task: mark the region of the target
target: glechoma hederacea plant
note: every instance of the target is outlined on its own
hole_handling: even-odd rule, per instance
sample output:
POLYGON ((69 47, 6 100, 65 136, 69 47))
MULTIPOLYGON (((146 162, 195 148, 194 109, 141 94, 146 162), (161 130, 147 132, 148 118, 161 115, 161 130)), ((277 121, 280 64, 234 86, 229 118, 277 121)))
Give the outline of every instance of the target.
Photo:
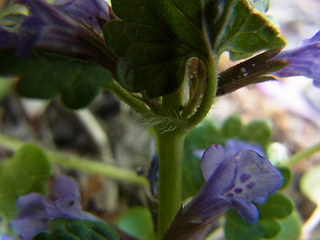
MULTIPOLYGON (((276 193, 289 175, 285 174, 289 170, 274 166, 263 152, 268 145, 257 146, 260 142, 251 142, 249 137, 224 141, 224 146, 218 144, 208 145, 201 158, 201 170, 205 182, 187 204, 182 197, 182 164, 185 136, 205 118, 215 99, 243 87, 265 81, 274 80, 278 77, 305 76, 313 79, 315 86, 320 86, 319 74, 320 32, 304 42, 301 47, 284 51, 285 41, 266 16, 270 1, 261 0, 113 0, 110 5, 103 0, 56 0, 49 3, 44 0, 17 0, 2 16, 0 32, 0 72, 2 76, 17 77, 15 90, 22 96, 30 98, 51 99, 58 96, 66 107, 76 109, 86 107, 102 89, 110 92, 138 112, 152 130, 156 145, 155 164, 149 177, 150 183, 157 194, 157 210, 154 231, 149 238, 164 239, 203 239, 221 224, 220 217, 226 214, 226 239, 235 239, 230 227, 231 221, 236 221, 238 225, 256 231, 250 239, 273 238, 283 230, 277 219, 288 217, 293 212, 291 201, 281 194, 276 193), (218 72, 219 57, 225 51, 229 52, 230 59, 243 61, 222 72, 218 72), (289 211, 268 212, 273 204, 278 204, 289 211), (236 215, 231 211, 236 208, 236 215)), ((58 177, 55 184, 54 200, 44 197, 44 182, 51 175, 50 166, 46 159, 55 156, 50 152, 45 152, 33 145, 27 145, 16 152, 13 158, 3 163, 0 175, 1 182, 10 177, 3 170, 15 171, 15 188, 24 187, 7 200, 0 198, 0 203, 13 207, 9 210, 5 207, 0 210, 3 217, 22 239, 62 239, 68 237, 70 233, 83 239, 120 239, 114 229, 89 213, 82 211, 78 187, 74 180, 64 176, 58 177), (22 176, 18 166, 22 163, 24 156, 29 160, 30 173, 22 176)), ((146 185, 147 180, 128 171, 128 182, 146 185)), ((122 171, 114 168, 114 173, 109 176, 121 180, 117 173, 122 171)), ((91 162, 79 161, 79 165, 91 166, 91 162)), ((1 185, 2 191, 8 191, 7 186, 1 185)))

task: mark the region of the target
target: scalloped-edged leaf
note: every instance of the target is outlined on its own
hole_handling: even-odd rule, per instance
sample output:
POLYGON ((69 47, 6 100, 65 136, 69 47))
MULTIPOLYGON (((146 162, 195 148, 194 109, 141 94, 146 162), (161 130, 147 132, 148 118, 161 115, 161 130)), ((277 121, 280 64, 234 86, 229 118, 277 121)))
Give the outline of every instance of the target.
POLYGON ((270 141, 272 136, 272 131, 271 126, 269 122, 263 119, 258 119, 260 120, 255 120, 249 123, 245 128, 241 137, 241 139, 245 140, 246 141, 259 144, 265 148, 267 148, 266 147, 270 141))
POLYGON ((285 218, 280 220, 279 223, 281 227, 281 231, 278 235, 271 239, 270 240, 296 240, 302 239, 300 237, 301 234, 302 224, 302 222, 301 218, 295 209, 289 216, 285 218))
POLYGON ((131 208, 122 215, 118 223, 118 227, 125 232, 141 240, 151 240, 155 239, 152 217, 149 209, 142 207, 135 207, 131 208))
POLYGON ((260 217, 264 219, 270 219, 274 218, 279 219, 287 217, 293 212, 294 208, 292 201, 289 198, 282 194, 278 193, 276 193, 268 198, 267 204, 257 205, 260 217))
POLYGON ((9 49, 0 51, 0 56, 1 60, 0 67, 0 74, 13 75, 19 77, 17 88, 18 93, 25 97, 31 98, 50 99, 59 95, 65 105, 70 108, 77 109, 88 105, 96 96, 101 88, 109 88, 112 84, 112 74, 106 69, 97 65, 87 63, 72 58, 68 58, 55 54, 38 50, 33 50, 28 59, 24 59, 16 57, 13 50, 9 49))
POLYGON ((260 220, 255 224, 251 224, 247 222, 237 213, 235 209, 231 209, 226 215, 227 219, 225 225, 225 238, 228 240, 260 240, 266 238, 266 239, 275 237, 281 230, 280 224, 276 221, 272 220, 260 220))
POLYGON ((0 212, 1 216, 6 218, 9 220, 14 218, 17 213, 16 204, 18 197, 28 194, 32 192, 36 192, 44 194, 46 189, 45 186, 45 181, 51 174, 51 167, 48 159, 44 152, 37 146, 30 144, 26 144, 15 153, 12 159, 7 159, 0 163, 0 212))
POLYGON ((84 239, 97 240, 120 240, 118 235, 113 228, 106 224, 102 222, 85 220, 73 219, 56 218, 56 219, 51 220, 49 224, 50 228, 50 232, 43 232, 36 235, 32 240, 77 240, 81 239, 86 240, 84 239))
POLYGON ((157 97, 174 92, 181 84, 184 77, 186 60, 193 55, 205 60, 212 53, 218 56, 225 50, 230 51, 233 59, 247 57, 258 51, 274 48, 283 45, 284 41, 278 37, 278 32, 268 23, 267 19, 253 10, 246 1, 242 0, 156 0, 152 1, 146 0, 113 0, 112 5, 115 13, 121 20, 114 20, 105 25, 104 31, 107 47, 122 59, 118 65, 118 75, 120 83, 128 90, 134 92, 144 92, 150 97, 157 97), (210 46, 206 46, 204 37, 208 37, 210 46))
POLYGON ((242 136, 241 135, 243 128, 242 122, 241 118, 238 115, 230 116, 230 117, 224 121, 222 128, 223 133, 225 137, 230 138, 234 138, 240 136, 242 136))
POLYGON ((283 46, 285 42, 282 38, 278 37, 279 32, 275 29, 263 15, 253 10, 252 8, 246 0, 231 0, 221 1, 211 0, 215 3, 219 1, 220 9, 223 9, 223 13, 219 19, 217 24, 209 25, 210 31, 215 33, 213 39, 213 48, 219 55, 224 51, 229 51, 232 60, 244 59, 259 51, 283 46), (217 33, 217 27, 221 30, 217 33))
POLYGON ((153 1, 143 0, 112 0, 112 6, 115 14, 123 20, 110 22, 105 26, 104 33, 107 44, 118 56, 123 57, 118 66, 118 73, 120 82, 123 86, 131 91, 138 92, 146 91, 147 95, 151 97, 157 97, 172 92, 179 87, 183 80, 185 71, 185 64, 188 58, 194 55, 198 56, 202 56, 206 55, 203 39, 201 37, 201 8, 199 0, 194 1, 176 0, 157 0, 153 1))

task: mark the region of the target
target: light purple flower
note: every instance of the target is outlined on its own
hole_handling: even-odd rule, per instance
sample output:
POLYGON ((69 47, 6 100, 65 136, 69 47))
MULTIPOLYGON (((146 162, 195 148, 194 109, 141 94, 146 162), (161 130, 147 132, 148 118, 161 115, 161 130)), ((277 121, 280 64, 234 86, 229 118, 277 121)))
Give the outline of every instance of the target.
POLYGON ((1 234, 3 235, 0 235, 0 240, 16 240, 14 238, 9 236, 5 234, 1 234))
POLYGON ((226 152, 230 155, 234 155, 241 151, 252 150, 262 156, 266 156, 266 155, 263 149, 260 145, 247 143, 247 142, 235 139, 229 139, 225 144, 225 148, 226 152))
POLYGON ((189 204, 179 211, 171 227, 166 234, 166 239, 191 239, 209 224, 213 223, 217 218, 230 208, 235 207, 239 214, 248 222, 253 224, 257 222, 259 216, 256 206, 251 202, 261 202, 262 198, 264 201, 268 195, 275 193, 280 188, 282 181, 282 177, 280 171, 273 166, 268 159, 251 150, 237 151, 229 151, 221 145, 211 145, 205 152, 202 157, 201 166, 202 172, 206 182, 197 195, 193 198, 189 204))
POLYGON ((66 218, 75 218, 91 220, 96 220, 93 216, 82 211, 80 200, 80 195, 77 183, 72 178, 61 175, 56 180, 53 190, 53 197, 57 200, 52 201, 37 193, 33 193, 20 197, 17 202, 19 213, 17 218, 11 222, 12 226, 22 239, 27 240, 31 239, 38 233, 49 229, 49 221, 55 218, 61 217, 66 218))
POLYGON ((114 58, 106 48, 103 37, 101 26, 112 18, 109 13, 109 5, 103 0, 57 0, 52 4, 45 3, 45 0, 17 0, 17 3, 27 6, 30 10, 30 15, 26 16, 17 33, 8 31, 0 28, 0 49, 11 48, 17 48, 17 56, 27 57, 33 47, 51 51, 68 56, 76 57, 102 65, 114 58))
POLYGON ((279 77, 304 76, 313 79, 313 83, 316 87, 320 87, 320 30, 310 39, 306 39, 300 47, 290 50, 286 50, 275 56, 273 59, 285 61, 290 64, 286 67, 272 74, 279 77))
MULTIPOLYGON (((254 144, 247 143, 247 142, 236 139, 229 139, 225 144, 225 148, 226 152, 230 155, 234 155, 238 153, 239 151, 252 150, 258 153, 259 155, 264 156, 266 155, 262 147, 258 145, 254 144)), ((202 158, 203 155, 205 151, 203 150, 195 150, 194 152, 193 150, 193 155, 197 157, 202 158)))

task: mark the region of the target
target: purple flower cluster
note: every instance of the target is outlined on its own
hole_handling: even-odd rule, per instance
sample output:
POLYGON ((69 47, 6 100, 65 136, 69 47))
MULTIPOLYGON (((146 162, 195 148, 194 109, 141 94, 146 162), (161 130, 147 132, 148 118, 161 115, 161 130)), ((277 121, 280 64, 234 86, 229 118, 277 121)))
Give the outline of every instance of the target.
POLYGON ((225 148, 220 145, 211 145, 204 153, 201 162, 201 169, 206 182, 197 195, 182 209, 178 213, 171 227, 168 231, 165 239, 191 239, 196 236, 206 226, 212 223, 228 209, 235 207, 239 214, 248 222, 253 224, 257 222, 259 216, 256 206, 251 202, 262 203, 267 200, 268 196, 276 192, 280 187, 282 183, 282 177, 280 171, 275 168, 266 157, 260 155, 256 152, 252 150, 248 150, 249 145, 239 144, 235 141, 225 148))
POLYGON ((75 218, 91 220, 97 220, 94 216, 82 211, 80 201, 80 195, 77 183, 72 178, 61 175, 56 180, 53 190, 53 194, 54 202, 48 199, 39 194, 35 193, 20 197, 17 202, 19 213, 17 218, 11 223, 13 228, 23 240, 28 240, 40 232, 49 230, 49 221, 55 218, 61 217, 66 218, 75 218))
POLYGON ((30 15, 25 17, 23 22, 20 27, 18 32, 10 32, 0 27, 0 49, 15 48, 18 56, 23 57, 27 57, 33 47, 61 54, 67 56, 75 57, 102 65, 112 57, 106 48, 102 33, 102 26, 107 22, 111 20, 110 10, 108 4, 103 0, 55 0, 53 4, 49 4, 42 0, 17 0, 17 3, 27 6, 30 10, 30 15))

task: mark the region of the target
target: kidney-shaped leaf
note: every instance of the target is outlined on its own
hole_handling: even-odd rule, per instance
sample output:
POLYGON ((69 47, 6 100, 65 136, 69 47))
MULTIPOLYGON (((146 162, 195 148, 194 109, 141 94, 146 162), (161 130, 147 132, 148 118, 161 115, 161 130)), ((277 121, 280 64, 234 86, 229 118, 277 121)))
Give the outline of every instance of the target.
POLYGON ((47 157, 41 149, 28 143, 16 152, 12 159, 7 159, 0 163, 0 214, 9 220, 15 217, 17 212, 16 205, 16 200, 21 196, 34 192, 45 193, 45 180, 51 175, 51 168, 47 157))
POLYGON ((278 37, 278 32, 269 24, 267 20, 252 9, 247 1, 241 0, 155 0, 151 1, 147 0, 112 0, 112 6, 115 13, 121 20, 117 19, 106 24, 104 31, 107 47, 122 59, 118 65, 118 75, 120 83, 128 90, 134 92, 144 92, 150 97, 158 97, 175 91, 182 83, 185 71, 185 63, 189 57, 194 56, 204 59, 211 54, 219 55, 226 50, 230 50, 232 58, 238 58, 248 56, 260 50, 273 48, 283 44, 283 40, 278 37))

